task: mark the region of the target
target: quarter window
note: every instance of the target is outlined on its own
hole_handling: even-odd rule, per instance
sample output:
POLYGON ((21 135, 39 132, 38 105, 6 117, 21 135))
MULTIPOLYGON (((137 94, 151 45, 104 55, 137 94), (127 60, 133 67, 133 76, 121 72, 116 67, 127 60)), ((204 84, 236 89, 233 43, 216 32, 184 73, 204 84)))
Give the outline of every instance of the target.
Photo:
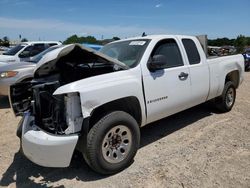
POLYGON ((183 44, 187 55, 188 56, 189 64, 191 65, 195 64, 199 64, 200 62, 200 56, 196 46, 193 40, 189 39, 182 39, 183 44))
POLYGON ((173 39, 165 39, 167 40, 160 41, 156 46, 156 47, 153 52, 151 57, 153 57, 155 55, 163 55, 165 56, 167 60, 166 65, 164 68, 168 68, 182 66, 184 65, 183 62, 181 54, 178 46, 175 40, 173 39))

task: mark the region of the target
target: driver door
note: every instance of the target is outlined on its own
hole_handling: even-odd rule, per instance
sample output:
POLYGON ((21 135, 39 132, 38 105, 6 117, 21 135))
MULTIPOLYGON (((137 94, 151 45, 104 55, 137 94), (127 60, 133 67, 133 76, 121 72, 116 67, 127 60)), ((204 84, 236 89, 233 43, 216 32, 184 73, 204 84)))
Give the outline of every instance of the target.
POLYGON ((176 39, 171 38, 169 39, 165 39, 157 43, 151 54, 150 60, 155 55, 164 55, 167 61, 165 66, 160 70, 153 71, 149 71, 149 69, 145 68, 143 74, 143 79, 145 95, 145 99, 147 107, 147 123, 155 121, 170 115, 183 110, 189 107, 189 101, 191 97, 191 93, 190 80, 189 70, 183 58, 183 54, 181 54, 178 43, 176 39))

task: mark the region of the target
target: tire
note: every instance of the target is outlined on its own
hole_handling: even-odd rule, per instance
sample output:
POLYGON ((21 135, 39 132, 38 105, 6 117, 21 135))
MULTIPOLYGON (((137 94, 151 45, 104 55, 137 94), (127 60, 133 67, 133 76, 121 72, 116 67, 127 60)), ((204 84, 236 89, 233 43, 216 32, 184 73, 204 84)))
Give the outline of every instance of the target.
POLYGON ((106 115, 97 122, 90 130, 87 136, 87 142, 85 151, 84 156, 86 161, 91 168, 95 171, 102 174, 113 174, 123 170, 131 164, 136 153, 139 147, 140 139, 140 132, 139 127, 136 121, 132 116, 125 112, 121 111, 116 111, 110 113, 106 115))
POLYGON ((222 95, 215 100, 215 104, 218 110, 222 112, 229 112, 232 108, 234 105, 236 97, 236 90, 234 85, 233 82, 229 81, 225 83, 224 89, 222 95))

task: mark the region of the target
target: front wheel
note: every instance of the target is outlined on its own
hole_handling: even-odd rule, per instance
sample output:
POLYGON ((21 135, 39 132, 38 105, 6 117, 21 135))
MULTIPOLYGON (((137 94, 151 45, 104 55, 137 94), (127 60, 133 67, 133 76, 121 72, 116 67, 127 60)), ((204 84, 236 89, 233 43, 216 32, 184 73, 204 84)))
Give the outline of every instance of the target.
POLYGON ((215 100, 216 106, 221 112, 227 112, 231 110, 235 102, 236 96, 236 90, 234 85, 233 82, 229 81, 225 83, 224 89, 222 95, 215 100))
POLYGON ((87 137, 87 144, 85 152, 85 159, 91 168, 96 171, 103 174, 111 174, 116 173, 124 169, 129 166, 132 162, 135 155, 139 147, 140 137, 140 132, 139 127, 136 121, 132 116, 125 112, 120 111, 116 111, 106 115, 97 122, 90 130, 87 137))

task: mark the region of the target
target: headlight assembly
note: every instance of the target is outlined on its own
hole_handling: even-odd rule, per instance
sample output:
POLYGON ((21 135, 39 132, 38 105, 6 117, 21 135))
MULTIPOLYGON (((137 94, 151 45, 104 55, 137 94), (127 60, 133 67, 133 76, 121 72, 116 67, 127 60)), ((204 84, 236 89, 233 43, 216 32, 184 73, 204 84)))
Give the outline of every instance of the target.
POLYGON ((6 71, 4 72, 0 72, 0 78, 8 78, 16 76, 18 73, 17 71, 6 71))

